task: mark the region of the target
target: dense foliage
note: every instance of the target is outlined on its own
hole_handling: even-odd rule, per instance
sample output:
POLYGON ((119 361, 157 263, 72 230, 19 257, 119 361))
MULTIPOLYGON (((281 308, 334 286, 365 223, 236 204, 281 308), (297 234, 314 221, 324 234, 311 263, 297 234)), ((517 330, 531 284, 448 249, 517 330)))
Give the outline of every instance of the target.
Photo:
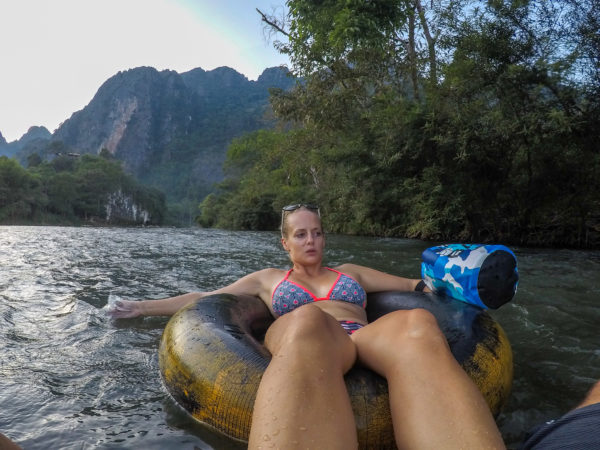
POLYGON ((600 152, 600 11, 595 0, 540 1, 536 0, 431 0, 382 0, 367 2, 360 0, 287 0, 289 11, 285 23, 264 16, 271 25, 287 35, 277 46, 291 57, 294 74, 304 80, 292 92, 273 91, 272 106, 286 129, 263 131, 238 139, 229 149, 226 165, 227 180, 202 203, 201 225, 253 229, 276 228, 281 205, 301 201, 318 201, 324 214, 326 228, 334 232, 412 237, 437 240, 495 241, 533 245, 600 246, 600 152))
POLYGON ((37 153, 30 156, 28 169, 23 168, 16 160, 4 156, 0 157, 0 223, 8 224, 27 223, 75 224, 88 223, 129 223, 134 221, 124 217, 108 217, 107 208, 110 197, 118 193, 120 197, 130 198, 136 205, 149 213, 151 223, 158 224, 162 222, 165 211, 165 202, 164 195, 155 189, 143 187, 130 176, 125 174, 118 162, 111 159, 107 151, 100 156, 84 155, 80 157, 73 155, 61 155, 45 163, 37 153))

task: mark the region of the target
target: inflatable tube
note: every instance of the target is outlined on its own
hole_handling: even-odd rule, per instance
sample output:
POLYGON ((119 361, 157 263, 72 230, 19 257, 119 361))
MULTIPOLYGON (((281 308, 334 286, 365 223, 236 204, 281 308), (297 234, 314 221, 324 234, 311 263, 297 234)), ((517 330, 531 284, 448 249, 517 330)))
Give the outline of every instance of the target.
MULTIPOLYGON (((239 297, 223 294, 205 298, 184 308, 172 317, 164 331, 159 348, 159 364, 164 385, 175 401, 199 421, 232 438, 247 442, 250 430, 252 411, 257 389, 262 375, 270 360, 270 354, 261 343, 265 333, 273 318, 262 301, 253 297, 239 297)), ((368 295, 367 318, 372 321, 388 312, 399 309, 425 308, 434 314, 447 338, 453 354, 482 392, 493 414, 497 414, 508 397, 512 382, 513 364, 510 344, 502 329, 485 310, 441 296, 419 292, 383 292, 368 295)), ((346 376, 346 382, 355 416, 360 448, 395 448, 393 430, 390 415, 386 380, 367 369, 355 367, 346 376)))

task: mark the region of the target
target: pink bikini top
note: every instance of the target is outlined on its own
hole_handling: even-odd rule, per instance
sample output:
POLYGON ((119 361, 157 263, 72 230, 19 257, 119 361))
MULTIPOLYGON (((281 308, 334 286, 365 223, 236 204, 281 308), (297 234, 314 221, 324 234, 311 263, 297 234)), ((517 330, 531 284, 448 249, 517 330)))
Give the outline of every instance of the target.
POLYGON ((338 274, 337 278, 326 297, 318 298, 311 292, 302 286, 288 279, 293 269, 290 269, 282 280, 276 287, 272 296, 272 305, 274 312, 281 316, 304 304, 325 300, 337 300, 355 304, 364 308, 366 307, 366 293, 360 284, 354 279, 348 275, 333 269, 327 268, 329 270, 338 274))

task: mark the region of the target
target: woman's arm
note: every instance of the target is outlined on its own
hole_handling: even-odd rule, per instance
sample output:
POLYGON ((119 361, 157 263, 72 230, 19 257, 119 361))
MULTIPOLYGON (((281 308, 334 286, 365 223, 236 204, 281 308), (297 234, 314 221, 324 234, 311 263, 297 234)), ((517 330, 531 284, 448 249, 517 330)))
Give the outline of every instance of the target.
POLYGON ((193 292, 177 296, 156 300, 143 300, 139 301, 119 300, 115 302, 114 306, 107 311, 110 316, 115 319, 132 318, 143 316, 159 316, 163 315, 168 316, 175 314, 180 309, 198 299, 210 294, 210 293, 193 292))
POLYGON ((114 308, 108 309, 108 314, 114 318, 133 318, 141 316, 169 316, 174 314, 183 307, 201 298, 211 295, 225 293, 236 295, 244 295, 260 297, 264 301, 270 294, 270 288, 272 284, 280 275, 278 269, 265 269, 260 271, 252 273, 243 277, 231 284, 222 288, 208 292, 194 292, 158 300, 148 300, 136 301, 120 300, 116 302, 114 308))
MULTIPOLYGON (((413 291, 422 279, 411 279, 397 276, 366 267, 353 264, 344 264, 336 268, 339 270, 350 275, 358 281, 368 294, 370 292, 391 291, 413 291)), ((424 291, 429 293, 429 289, 425 287, 424 291)))

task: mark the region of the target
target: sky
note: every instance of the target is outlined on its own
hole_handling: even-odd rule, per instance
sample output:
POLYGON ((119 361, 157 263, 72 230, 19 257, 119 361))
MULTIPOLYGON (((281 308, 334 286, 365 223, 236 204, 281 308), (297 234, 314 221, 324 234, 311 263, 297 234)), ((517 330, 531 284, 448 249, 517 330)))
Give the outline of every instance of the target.
POLYGON ((8 143, 18 139, 32 126, 45 126, 51 133, 75 112, 84 108, 91 100, 103 82, 120 71, 141 66, 150 66, 160 70, 170 69, 181 73, 199 67, 207 71, 222 66, 231 67, 254 81, 266 68, 290 63, 287 57, 278 53, 274 48, 256 10, 283 15, 285 0, 0 0, 0 131, 8 143))

